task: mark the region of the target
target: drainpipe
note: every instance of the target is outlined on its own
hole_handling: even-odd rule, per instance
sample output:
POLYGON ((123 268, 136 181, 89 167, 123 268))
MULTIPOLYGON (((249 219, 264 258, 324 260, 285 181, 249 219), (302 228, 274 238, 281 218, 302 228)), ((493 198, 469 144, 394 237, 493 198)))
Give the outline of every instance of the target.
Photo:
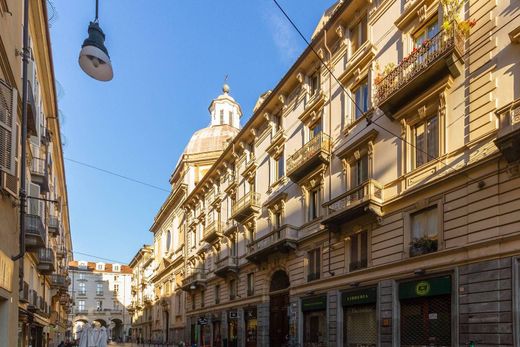
POLYGON ((11 258, 14 261, 20 260, 19 267, 19 288, 23 288, 24 276, 24 263, 23 261, 25 253, 25 236, 24 232, 25 226, 25 215, 26 193, 25 187, 26 185, 26 155, 27 123, 27 110, 28 88, 28 74, 27 70, 28 66, 29 50, 29 34, 28 30, 29 20, 29 0, 24 0, 23 36, 22 61, 22 74, 23 78, 22 85, 22 109, 21 140, 21 151, 19 201, 19 215, 20 219, 19 224, 20 228, 19 233, 19 254, 11 258))
MULTIPOLYGON (((328 123, 329 137, 332 143, 332 125, 331 123, 332 117, 332 110, 331 106, 332 96, 332 85, 331 87, 332 79, 332 74, 330 74, 329 79, 329 90, 328 113, 328 123)), ((330 227, 328 227, 328 240, 329 244, 328 251, 328 271, 329 275, 334 276, 335 274, 331 269, 331 250, 332 246, 331 241, 332 237, 330 227)), ((332 57, 332 53, 329 48, 327 42, 327 29, 324 29, 324 46, 328 54, 328 60, 327 64, 329 64, 332 57)), ((331 164, 329 164, 328 169, 328 173, 329 181, 328 188, 329 202, 332 198, 331 179, 332 172, 331 164)), ((329 66, 330 71, 332 71, 332 66, 329 66)))

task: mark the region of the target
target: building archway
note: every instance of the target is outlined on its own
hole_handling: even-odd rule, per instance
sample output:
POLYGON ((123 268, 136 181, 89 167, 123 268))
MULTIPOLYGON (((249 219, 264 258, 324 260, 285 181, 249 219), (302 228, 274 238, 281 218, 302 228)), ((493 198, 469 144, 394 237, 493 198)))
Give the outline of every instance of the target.
POLYGON ((112 341, 123 341, 124 335, 123 326, 123 322, 119 319, 116 318, 111 320, 110 329, 111 327, 111 337, 112 341))
POLYGON ((270 301, 269 326, 270 346, 283 346, 288 342, 289 328, 288 308, 289 306, 289 294, 290 280, 288 274, 283 270, 277 270, 272 274, 269 288, 270 296, 270 301))
POLYGON ((96 319, 94 319, 93 322, 96 323, 96 322, 100 324, 102 326, 106 328, 108 328, 107 323, 104 319, 98 318, 96 319))

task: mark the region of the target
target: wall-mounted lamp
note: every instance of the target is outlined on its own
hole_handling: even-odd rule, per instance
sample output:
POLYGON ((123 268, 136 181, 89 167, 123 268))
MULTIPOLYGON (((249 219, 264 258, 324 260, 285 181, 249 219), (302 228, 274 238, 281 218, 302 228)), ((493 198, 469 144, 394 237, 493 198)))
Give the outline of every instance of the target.
POLYGON ((424 275, 426 272, 426 270, 422 269, 416 269, 415 271, 414 269, 414 274, 419 276, 420 275, 424 275))

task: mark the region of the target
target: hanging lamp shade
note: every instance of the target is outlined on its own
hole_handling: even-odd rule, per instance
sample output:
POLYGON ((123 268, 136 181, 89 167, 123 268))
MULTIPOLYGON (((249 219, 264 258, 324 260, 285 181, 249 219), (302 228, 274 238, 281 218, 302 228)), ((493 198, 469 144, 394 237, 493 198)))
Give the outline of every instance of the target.
POLYGON ((79 64, 83 71, 96 80, 105 81, 110 81, 113 77, 113 71, 108 51, 104 44, 105 36, 97 21, 90 23, 88 30, 89 37, 83 42, 79 57, 79 64))

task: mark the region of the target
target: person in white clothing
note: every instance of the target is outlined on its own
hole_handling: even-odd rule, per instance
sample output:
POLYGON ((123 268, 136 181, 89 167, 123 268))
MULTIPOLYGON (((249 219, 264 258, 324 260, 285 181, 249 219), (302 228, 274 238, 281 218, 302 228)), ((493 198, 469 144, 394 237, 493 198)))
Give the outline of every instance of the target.
POLYGON ((97 342, 97 347, 107 347, 107 332, 105 327, 101 327, 100 330, 97 342))

